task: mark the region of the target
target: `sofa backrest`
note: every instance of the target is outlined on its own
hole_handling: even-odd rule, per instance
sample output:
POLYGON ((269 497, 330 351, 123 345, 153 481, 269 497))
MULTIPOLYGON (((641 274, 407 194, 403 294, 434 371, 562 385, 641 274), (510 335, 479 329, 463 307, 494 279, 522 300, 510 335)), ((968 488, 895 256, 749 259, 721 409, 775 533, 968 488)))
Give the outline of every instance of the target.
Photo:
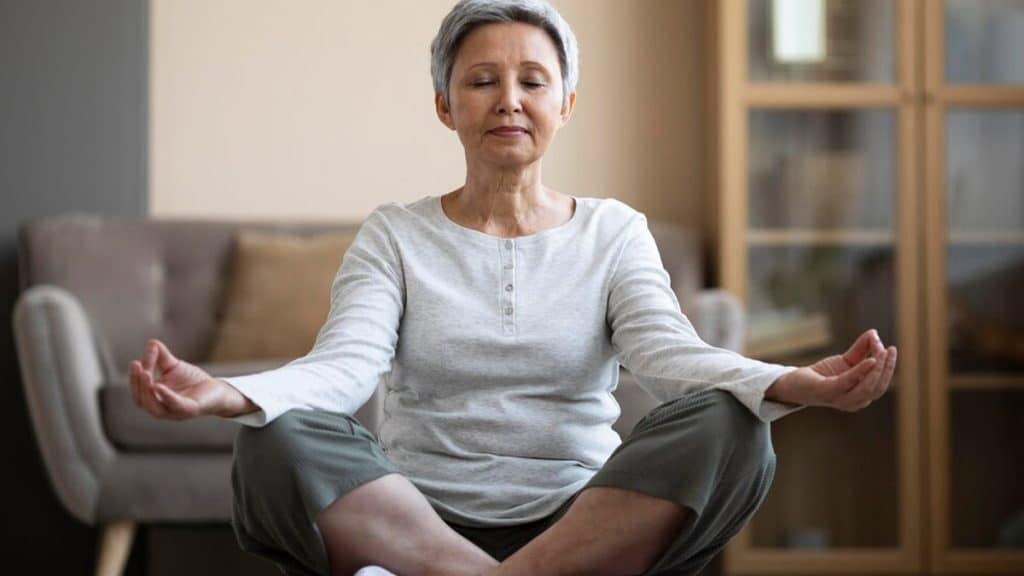
MULTIPOLYGON (((224 303, 225 285, 230 273, 237 232, 243 229, 308 236, 331 231, 355 231, 362 223, 355 221, 313 222, 200 220, 196 219, 154 219, 74 213, 28 221, 19 227, 19 282, 22 290, 34 284, 55 284, 78 296, 93 326, 105 369, 110 377, 125 373, 130 361, 139 357, 147 338, 161 338, 177 356, 194 363, 205 362, 212 347, 224 303)), ((697 235, 671 223, 650 221, 649 225, 682 308, 685 313, 702 282, 697 235)))

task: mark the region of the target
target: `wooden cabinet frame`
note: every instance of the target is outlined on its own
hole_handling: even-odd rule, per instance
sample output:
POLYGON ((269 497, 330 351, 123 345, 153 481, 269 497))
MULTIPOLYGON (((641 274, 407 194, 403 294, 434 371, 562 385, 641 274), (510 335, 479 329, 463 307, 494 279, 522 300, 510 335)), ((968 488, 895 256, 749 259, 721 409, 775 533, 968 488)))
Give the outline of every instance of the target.
POLYGON ((748 116, 750 109, 848 109, 883 108, 893 111, 897 122, 894 251, 897 343, 900 353, 898 376, 900 395, 897 414, 899 494, 899 546, 891 548, 838 548, 821 552, 753 547, 749 525, 725 548, 724 565, 726 574, 810 574, 1009 573, 1024 566, 1024 552, 991 550, 967 551, 950 548, 948 360, 945 253, 946 246, 944 117, 948 106, 1024 106, 1024 89, 1017 87, 943 87, 943 0, 895 0, 896 84, 818 83, 811 84, 753 83, 747 81, 747 0, 718 0, 706 4, 708 57, 707 96, 710 115, 708 139, 714 154, 709 184, 716 197, 710 208, 719 284, 746 303, 748 232, 747 180, 748 116))

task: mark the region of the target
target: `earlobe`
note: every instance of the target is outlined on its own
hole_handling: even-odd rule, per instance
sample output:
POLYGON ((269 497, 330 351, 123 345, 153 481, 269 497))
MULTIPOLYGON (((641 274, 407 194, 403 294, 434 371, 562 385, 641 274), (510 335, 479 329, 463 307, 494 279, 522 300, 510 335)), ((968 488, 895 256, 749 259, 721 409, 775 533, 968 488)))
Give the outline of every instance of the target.
POLYGON ((566 104, 563 108, 561 116, 561 123, 563 126, 567 123, 571 116, 575 106, 576 98, 576 91, 570 94, 566 104))
POLYGON ((438 117, 445 126, 452 130, 455 129, 452 122, 449 108, 445 103, 443 97, 439 94, 435 94, 435 107, 438 117))

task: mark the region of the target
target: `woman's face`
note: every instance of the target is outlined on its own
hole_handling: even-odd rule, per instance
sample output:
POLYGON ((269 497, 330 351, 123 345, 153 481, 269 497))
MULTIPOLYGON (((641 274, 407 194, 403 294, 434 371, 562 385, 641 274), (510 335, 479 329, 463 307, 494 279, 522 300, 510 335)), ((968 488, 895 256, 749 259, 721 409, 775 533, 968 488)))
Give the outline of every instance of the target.
POLYGON ((446 107, 440 94, 435 95, 435 103, 439 119, 447 126, 456 131, 465 149, 468 164, 481 163, 504 167, 516 167, 534 163, 541 158, 558 130, 568 121, 575 103, 575 93, 571 94, 565 107, 562 106, 563 87, 557 49, 548 34, 540 28, 522 23, 498 23, 479 27, 464 38, 453 65, 449 86, 450 109, 446 107), (518 127, 518 132, 501 132, 494 129, 511 126, 518 127))

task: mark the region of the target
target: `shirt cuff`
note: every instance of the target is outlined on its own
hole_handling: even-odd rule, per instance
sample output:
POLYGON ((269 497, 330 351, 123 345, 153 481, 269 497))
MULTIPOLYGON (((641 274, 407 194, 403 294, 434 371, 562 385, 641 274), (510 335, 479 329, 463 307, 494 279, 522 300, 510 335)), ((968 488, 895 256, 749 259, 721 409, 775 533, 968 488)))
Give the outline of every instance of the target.
POLYGON ((259 380, 259 374, 230 377, 218 377, 239 391, 258 407, 256 411, 228 418, 230 420, 252 427, 263 427, 285 411, 284 407, 272 397, 261 390, 257 384, 259 380))
POLYGON ((227 418, 229 419, 247 426, 256 427, 264 427, 268 422, 265 411, 261 409, 260 410, 238 416, 231 417, 227 418))
POLYGON ((778 419, 807 407, 806 405, 795 404, 765 399, 764 395, 766 390, 778 379, 786 374, 798 370, 798 367, 767 363, 762 363, 766 367, 763 375, 758 377, 753 383, 738 388, 734 383, 725 383, 714 387, 723 389, 731 393, 761 421, 770 423, 778 419))

